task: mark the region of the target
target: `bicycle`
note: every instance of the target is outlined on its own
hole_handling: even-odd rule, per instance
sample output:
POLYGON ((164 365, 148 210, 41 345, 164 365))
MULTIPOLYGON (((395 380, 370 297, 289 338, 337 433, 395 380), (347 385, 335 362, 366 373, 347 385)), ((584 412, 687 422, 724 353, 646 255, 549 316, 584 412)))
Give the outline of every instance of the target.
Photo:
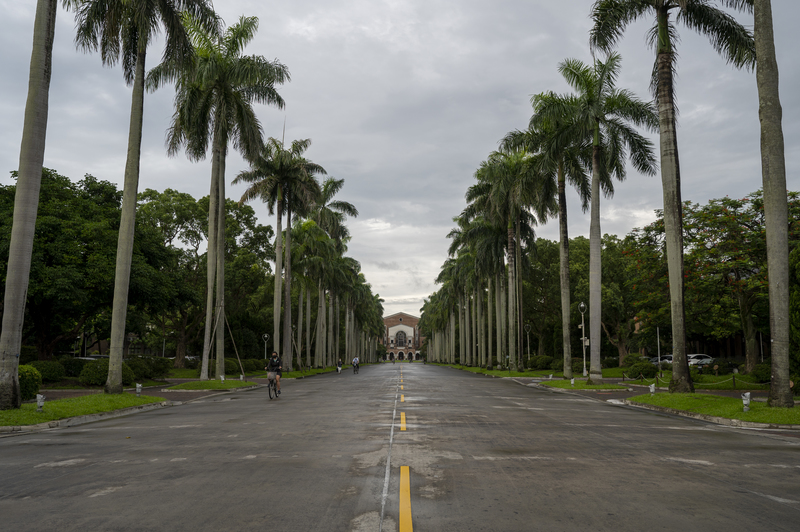
POLYGON ((268 390, 270 401, 278 396, 277 388, 276 373, 274 372, 268 372, 268 390))
POLYGON ((359 364, 354 364, 353 366, 354 374, 358 374, 359 370, 359 364))

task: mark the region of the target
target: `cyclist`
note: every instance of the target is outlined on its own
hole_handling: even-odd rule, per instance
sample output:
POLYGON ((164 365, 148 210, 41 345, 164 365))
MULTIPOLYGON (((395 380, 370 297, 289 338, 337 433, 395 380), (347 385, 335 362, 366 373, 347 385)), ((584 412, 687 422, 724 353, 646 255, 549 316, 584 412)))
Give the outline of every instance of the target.
POLYGON ((337 373, 341 373, 342 367, 342 362, 340 358, 337 363, 337 373))
POLYGON ((265 368, 268 372, 274 372, 275 374, 277 393, 279 395, 281 394, 280 385, 280 379, 282 371, 282 363, 280 358, 277 352, 273 352, 268 364, 265 368))
POLYGON ((359 359, 357 355, 353 360, 352 363, 354 370, 354 372, 357 372, 359 368, 359 359))

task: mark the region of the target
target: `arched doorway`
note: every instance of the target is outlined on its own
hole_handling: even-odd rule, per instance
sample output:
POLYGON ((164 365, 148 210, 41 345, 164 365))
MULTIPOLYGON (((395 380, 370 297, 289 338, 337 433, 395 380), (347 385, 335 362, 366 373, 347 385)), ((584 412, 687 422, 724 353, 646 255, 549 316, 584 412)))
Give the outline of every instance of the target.
POLYGON ((398 353, 398 360, 404 360, 404 354, 402 351, 398 353))

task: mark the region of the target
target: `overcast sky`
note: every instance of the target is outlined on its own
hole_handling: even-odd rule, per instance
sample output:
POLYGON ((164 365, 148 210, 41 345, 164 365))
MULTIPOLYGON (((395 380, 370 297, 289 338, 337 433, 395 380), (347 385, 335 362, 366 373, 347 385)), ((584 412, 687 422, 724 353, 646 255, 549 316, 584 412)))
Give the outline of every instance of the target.
MULTIPOLYGON (((452 219, 465 207, 464 194, 476 169, 508 131, 525 128, 531 115, 530 96, 543 91, 569 91, 556 67, 565 57, 591 62, 588 45, 590 0, 296 0, 278 3, 259 0, 217 0, 216 9, 228 25, 244 15, 260 18, 259 32, 245 52, 280 60, 291 71, 292 81, 279 89, 287 108, 256 108, 266 136, 280 137, 285 119, 287 140, 310 138, 314 141, 306 155, 346 182, 339 198, 356 204, 361 216, 348 222, 353 237, 348 254, 360 262, 367 279, 384 300, 386 314, 402 311, 418 315, 424 298, 437 289, 433 282, 445 258, 452 219)), ((732 69, 712 49, 707 40, 680 28, 677 94, 680 111, 678 134, 684 199, 700 202, 727 195, 742 196, 761 187, 757 98, 754 73, 732 69)), ((73 15, 59 8, 54 51, 45 165, 77 180, 87 173, 122 186, 131 96, 119 68, 103 68, 98 55, 75 51, 73 15)), ((0 0, 0 59, 3 75, 0 79, 0 184, 10 184, 9 172, 17 168, 28 75, 35 1, 0 0)), ((210 162, 191 163, 183 156, 167 158, 163 138, 172 113, 172 88, 146 95, 140 190, 174 188, 199 198, 209 192, 210 162)), ((800 19, 800 2, 773 0, 775 33, 780 74, 789 189, 799 190, 800 69, 792 36, 794 22, 800 19)), ((627 181, 617 184, 614 198, 601 202, 602 232, 623 235, 654 220, 654 210, 662 207, 660 178, 629 173, 627 181)), ((654 55, 645 44, 649 21, 632 25, 619 45, 623 70, 617 85, 646 98, 654 55)), ((569 191, 569 236, 588 235, 589 217, 580 211, 574 191, 569 191)), ((227 164, 228 182, 247 165, 234 153, 227 164)), ((539 237, 558 239, 556 220, 537 229, 539 237)), ((262 204, 252 204, 263 223, 276 224, 262 204)), ((155 46, 148 51, 148 69, 158 63, 162 50, 155 46)), ((228 186, 229 196, 237 200, 244 189, 228 186)), ((738 16, 750 28, 752 17, 738 16)))

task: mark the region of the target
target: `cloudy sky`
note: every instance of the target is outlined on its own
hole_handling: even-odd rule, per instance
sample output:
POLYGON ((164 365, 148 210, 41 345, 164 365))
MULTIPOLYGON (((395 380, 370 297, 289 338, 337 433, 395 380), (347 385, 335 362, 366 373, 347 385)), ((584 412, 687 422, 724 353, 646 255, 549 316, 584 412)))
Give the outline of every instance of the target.
MULTIPOLYGON (((348 254, 360 261, 368 281, 385 300, 386 315, 400 311, 418 314, 424 298, 436 289, 433 281, 446 257, 447 233, 465 205, 464 194, 476 169, 508 131, 526 127, 531 113, 530 96, 545 90, 568 91, 556 67, 566 57, 589 62, 588 35, 591 0, 301 0, 278 2, 257 0, 218 0, 215 7, 228 25, 243 15, 259 17, 261 27, 246 52, 278 59, 289 68, 293 80, 279 89, 287 104, 284 110, 262 107, 257 110, 266 135, 279 137, 285 120, 287 139, 312 138, 307 156, 347 183, 339 198, 355 203, 361 215, 349 223, 353 237, 348 254)), ((734 70, 713 52, 707 40, 681 28, 677 89, 680 110, 679 137, 684 199, 700 202, 727 195, 740 196, 760 188, 759 136, 755 74, 734 70)), ((99 56, 75 51, 73 15, 60 8, 56 32, 45 165, 77 180, 87 173, 122 185, 131 95, 119 68, 102 67, 99 56)), ((27 81, 35 1, 0 0, 0 66, 0 183, 10 184, 9 172, 17 168, 27 81)), ((210 162, 189 163, 184 156, 166 157, 163 136, 171 116, 173 91, 166 88, 146 96, 140 190, 174 188, 201 197, 209 192, 210 162)), ((792 23, 800 18, 800 4, 787 0, 774 0, 773 5, 787 153, 788 187, 800 190, 800 90, 800 66, 793 52, 792 23)), ((662 207, 660 179, 631 173, 612 199, 602 202, 602 231, 622 235, 653 220, 653 210, 662 207)), ((631 25, 619 47, 624 65, 618 84, 647 99, 653 55, 644 42, 649 23, 631 25)), ((588 235, 589 220, 570 193, 570 236, 588 235)), ((247 165, 234 153, 228 163, 228 181, 247 165)), ((557 240, 556 220, 538 229, 539 236, 557 240)), ((253 204, 263 223, 275 224, 263 205, 253 204)), ((158 62, 162 50, 155 46, 149 50, 148 69, 158 62)), ((238 199, 243 189, 228 186, 230 197, 238 199)), ((752 27, 752 17, 740 16, 742 23, 752 27)))

